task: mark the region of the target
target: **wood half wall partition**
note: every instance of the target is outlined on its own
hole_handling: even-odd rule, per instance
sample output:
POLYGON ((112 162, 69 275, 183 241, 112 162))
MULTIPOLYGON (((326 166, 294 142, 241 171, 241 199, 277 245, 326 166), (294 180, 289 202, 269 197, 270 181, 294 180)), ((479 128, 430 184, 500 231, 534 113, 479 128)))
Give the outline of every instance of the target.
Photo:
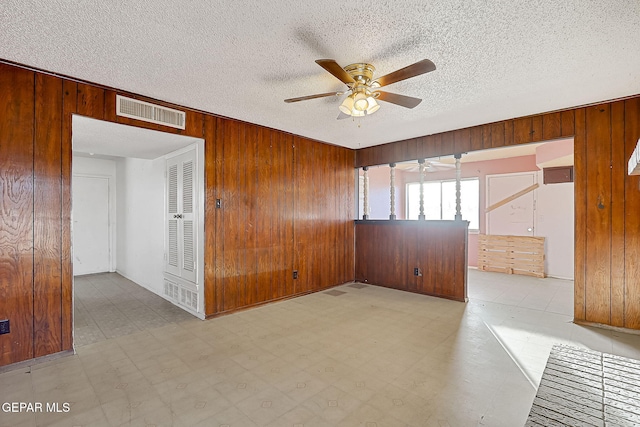
POLYGON ((356 281, 460 301, 467 301, 467 257, 468 221, 358 220, 356 224, 356 281))
POLYGON ((356 152, 356 166, 360 167, 462 153, 478 150, 570 137, 574 137, 575 240, 574 320, 578 323, 593 324, 639 330, 640 323, 640 176, 629 176, 626 171, 627 163, 640 137, 640 94, 620 100, 508 120, 360 149, 356 152))

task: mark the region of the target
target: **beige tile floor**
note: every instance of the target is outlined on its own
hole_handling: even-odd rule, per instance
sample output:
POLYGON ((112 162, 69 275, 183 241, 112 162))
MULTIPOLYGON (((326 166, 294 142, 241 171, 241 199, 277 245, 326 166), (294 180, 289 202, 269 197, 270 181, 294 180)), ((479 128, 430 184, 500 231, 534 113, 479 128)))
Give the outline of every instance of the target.
POLYGON ((69 413, 0 413, 0 426, 214 426, 325 427, 346 426, 375 427, 392 426, 523 426, 553 342, 563 343, 640 359, 640 336, 578 326, 571 323, 572 282, 552 279, 532 279, 471 270, 469 276, 470 303, 460 303, 373 286, 355 287, 346 284, 335 289, 345 292, 336 296, 321 292, 206 321, 190 318, 83 345, 77 348, 77 355, 0 374, 1 402, 54 402, 71 404, 69 413))

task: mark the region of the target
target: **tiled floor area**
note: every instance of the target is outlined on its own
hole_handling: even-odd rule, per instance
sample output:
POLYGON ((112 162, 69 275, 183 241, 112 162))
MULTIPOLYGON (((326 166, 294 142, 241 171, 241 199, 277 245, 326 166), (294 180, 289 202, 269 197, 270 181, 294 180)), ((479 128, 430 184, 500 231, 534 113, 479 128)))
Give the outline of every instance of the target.
POLYGON ((268 426, 279 427, 522 426, 526 420, 553 343, 561 343, 640 359, 640 336, 577 326, 571 323, 571 282, 549 279, 532 279, 471 270, 469 276, 470 302, 466 304, 372 286, 344 285, 334 289, 345 293, 317 293, 206 321, 191 318, 78 347, 78 355, 0 374, 2 402, 54 402, 71 404, 69 413, 6 414, 0 411, 0 426, 113 426, 268 426))
POLYGON ((74 340, 76 348, 89 344, 137 332, 191 319, 193 316, 157 295, 118 274, 112 273, 104 273, 74 277, 74 340))
POLYGON ((640 426, 640 361, 615 355, 562 345, 554 345, 552 349, 525 427, 542 427, 558 425, 623 426, 640 426))

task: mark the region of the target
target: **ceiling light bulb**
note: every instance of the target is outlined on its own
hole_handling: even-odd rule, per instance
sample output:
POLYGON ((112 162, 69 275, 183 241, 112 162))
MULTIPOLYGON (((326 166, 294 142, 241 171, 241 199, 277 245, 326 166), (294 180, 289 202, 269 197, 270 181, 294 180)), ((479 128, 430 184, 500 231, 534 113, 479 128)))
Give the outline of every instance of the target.
POLYGON ((379 109, 380 107, 380 105, 376 102, 374 98, 370 96, 367 99, 369 107, 367 108, 366 112, 368 115, 373 113, 379 109))
POLYGON ((352 115, 351 114, 353 107, 354 101, 352 96, 350 95, 344 99, 343 103, 339 106, 339 110, 343 113, 348 115, 352 115))
POLYGON ((355 95, 354 100, 354 109, 360 111, 366 111, 369 106, 369 102, 367 101, 367 97, 365 93, 361 92, 360 92, 355 95))

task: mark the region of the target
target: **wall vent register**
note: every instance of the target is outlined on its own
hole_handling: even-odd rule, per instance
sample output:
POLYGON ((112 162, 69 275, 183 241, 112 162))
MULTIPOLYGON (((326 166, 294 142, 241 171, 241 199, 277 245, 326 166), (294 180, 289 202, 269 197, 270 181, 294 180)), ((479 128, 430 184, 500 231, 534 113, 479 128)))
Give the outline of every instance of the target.
POLYGON ((145 102, 117 95, 116 98, 116 115, 171 127, 185 130, 186 113, 178 110, 160 106, 145 102))

